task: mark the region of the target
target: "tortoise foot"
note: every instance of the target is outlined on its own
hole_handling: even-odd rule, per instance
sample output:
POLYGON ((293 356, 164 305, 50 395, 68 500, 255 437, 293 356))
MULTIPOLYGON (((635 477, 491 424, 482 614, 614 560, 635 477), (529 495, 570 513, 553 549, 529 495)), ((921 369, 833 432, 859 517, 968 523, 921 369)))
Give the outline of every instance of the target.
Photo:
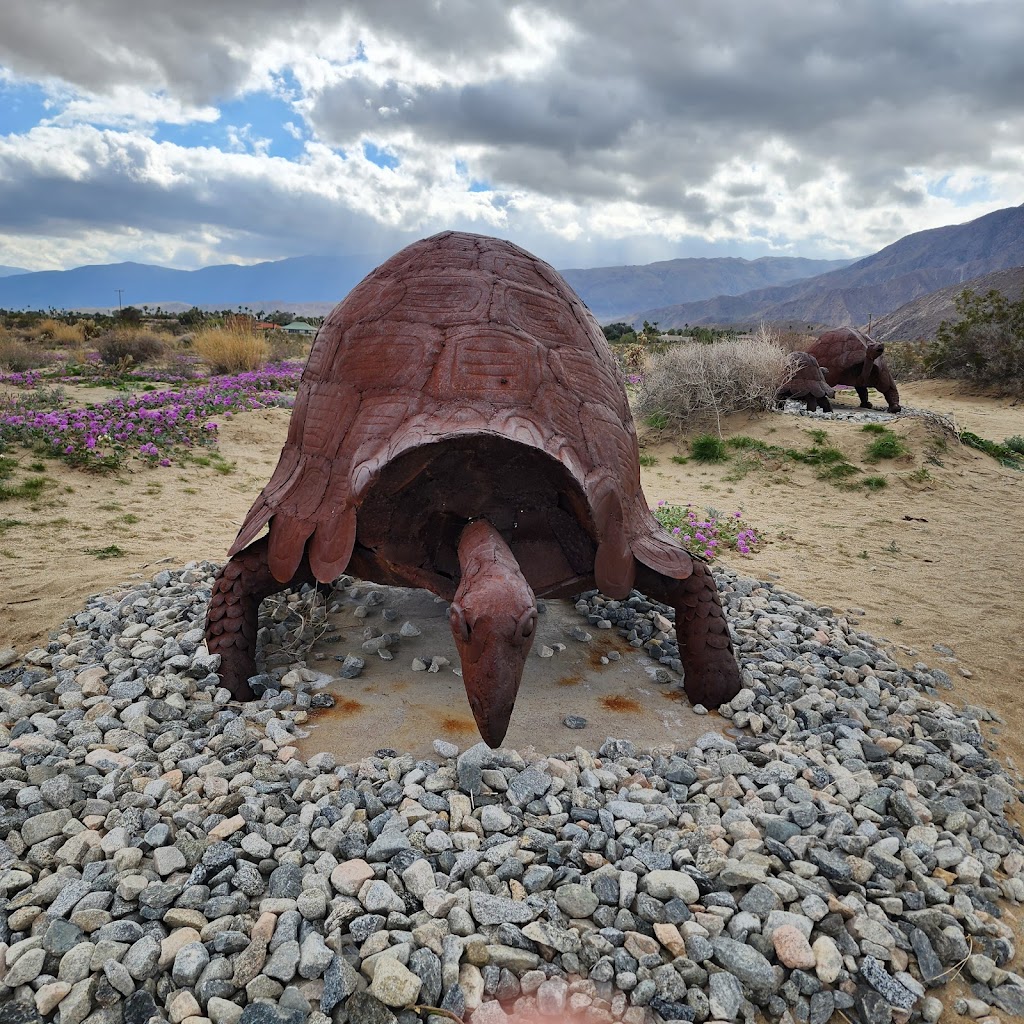
POLYGON ((292 581, 284 584, 274 578, 268 565, 268 538, 263 537, 233 556, 215 577, 206 619, 206 640, 209 653, 222 656, 218 673, 222 684, 238 701, 251 701, 256 697, 247 680, 258 673, 255 659, 259 604, 263 599, 288 587, 312 581, 313 576, 305 555, 292 581))
POLYGON ((893 406, 889 406, 887 411, 894 414, 897 414, 901 412, 901 406, 897 404, 893 406))
POLYGON ((870 409, 868 410, 875 408, 871 402, 862 402, 859 407, 863 409, 870 409))
POLYGON ((689 701, 713 709, 733 698, 742 687, 741 674, 732 649, 728 626, 714 578, 706 563, 694 557, 689 577, 681 579, 666 577, 640 564, 638 571, 638 586, 656 600, 661 600, 674 606, 676 614, 675 625, 680 658, 684 669, 684 688, 689 701))
POLYGON ((249 656, 247 651, 235 647, 227 650, 220 651, 222 660, 219 672, 221 683, 237 701, 247 702, 257 698, 249 683, 249 678, 257 674, 257 668, 253 659, 249 656))
POLYGON ((683 656, 684 674, 684 687, 689 703, 698 704, 712 710, 731 700, 742 687, 742 681, 736 660, 730 649, 707 646, 701 650, 686 649, 683 656))

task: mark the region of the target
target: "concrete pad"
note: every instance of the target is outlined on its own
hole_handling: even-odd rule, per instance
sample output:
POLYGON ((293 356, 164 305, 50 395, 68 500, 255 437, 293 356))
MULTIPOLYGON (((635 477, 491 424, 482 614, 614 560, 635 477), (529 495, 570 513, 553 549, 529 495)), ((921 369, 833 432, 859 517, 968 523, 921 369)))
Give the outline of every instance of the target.
MULTIPOLYGON (((327 617, 338 629, 316 643, 306 660, 311 668, 337 677, 343 657, 349 653, 365 658, 366 666, 357 679, 336 678, 325 691, 336 697, 335 708, 310 711, 309 736, 297 744, 303 757, 330 750, 341 763, 349 763, 385 747, 419 756, 433 756, 432 741, 440 737, 465 749, 481 740, 462 685, 459 660, 447 619, 447 603, 428 592, 358 583, 361 598, 342 597, 342 609, 327 617), (394 658, 390 662, 361 650, 365 626, 393 634, 408 620, 422 631, 420 636, 402 639, 391 648, 394 658), (372 590, 384 595, 384 604, 368 608, 366 619, 352 614, 372 590), (414 657, 429 663, 440 655, 450 663, 436 672, 411 670, 414 657), (382 617, 385 608, 397 613, 391 622, 382 617)), ((631 740, 642 748, 671 746, 687 749, 700 734, 729 724, 716 715, 695 716, 681 688, 681 677, 657 664, 613 631, 591 628, 569 601, 547 601, 539 618, 537 636, 527 664, 505 747, 548 754, 571 750, 576 744, 594 750, 609 736, 631 740), (586 728, 574 731, 562 723, 567 714, 587 719, 586 728), (590 643, 571 638, 568 631, 573 627, 583 627, 592 637, 590 643), (564 643, 565 649, 549 658, 539 657, 540 648, 564 643), (620 658, 602 663, 613 651, 620 658)))

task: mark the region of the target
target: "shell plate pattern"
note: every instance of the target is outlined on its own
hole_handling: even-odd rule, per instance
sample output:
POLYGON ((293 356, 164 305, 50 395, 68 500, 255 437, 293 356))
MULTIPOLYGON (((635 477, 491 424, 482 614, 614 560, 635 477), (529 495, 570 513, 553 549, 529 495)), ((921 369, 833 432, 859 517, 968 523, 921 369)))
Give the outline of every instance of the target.
POLYGON ((620 593, 632 585, 632 556, 676 579, 690 575, 690 559, 651 518, 640 487, 638 443, 620 373, 597 322, 555 269, 511 243, 481 235, 446 232, 409 245, 370 274, 331 312, 318 333, 302 376, 286 442, 277 469, 248 514, 230 553, 239 551, 270 523, 270 569, 279 581, 291 579, 307 547, 313 573, 324 582, 373 561, 377 573, 446 593, 452 578, 451 542, 436 539, 478 514, 501 520, 508 505, 510 537, 519 528, 520 546, 542 593, 593 574, 596 551, 598 584, 620 593))

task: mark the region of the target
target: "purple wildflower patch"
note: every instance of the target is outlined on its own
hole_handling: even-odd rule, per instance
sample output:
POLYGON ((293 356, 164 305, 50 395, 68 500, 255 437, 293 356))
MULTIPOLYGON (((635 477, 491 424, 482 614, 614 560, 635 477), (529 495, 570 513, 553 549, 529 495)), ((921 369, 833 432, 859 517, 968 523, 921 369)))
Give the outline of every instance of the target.
MULTIPOLYGON (((0 438, 44 449, 73 465, 97 469, 117 468, 133 456, 151 463, 165 465, 192 447, 216 445, 217 419, 238 412, 270 406, 291 407, 302 368, 300 363, 281 363, 255 371, 215 377, 195 386, 120 396, 105 402, 77 409, 64 408, 59 400, 44 401, 42 393, 0 399, 0 438)), ((37 383, 7 381, 30 389, 37 383)))

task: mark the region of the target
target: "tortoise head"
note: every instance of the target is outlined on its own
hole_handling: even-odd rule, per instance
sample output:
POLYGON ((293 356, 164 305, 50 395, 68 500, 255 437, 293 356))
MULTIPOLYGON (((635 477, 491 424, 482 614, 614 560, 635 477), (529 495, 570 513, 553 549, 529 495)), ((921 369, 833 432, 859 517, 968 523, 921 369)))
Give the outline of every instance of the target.
POLYGON ((460 537, 458 553, 462 574, 460 583, 450 609, 450 625, 461 660, 463 679, 468 699, 482 737, 489 746, 498 746, 506 734, 527 657, 532 646, 537 624, 537 611, 535 595, 524 577, 514 556, 496 529, 485 520, 477 520, 466 526, 460 537))

